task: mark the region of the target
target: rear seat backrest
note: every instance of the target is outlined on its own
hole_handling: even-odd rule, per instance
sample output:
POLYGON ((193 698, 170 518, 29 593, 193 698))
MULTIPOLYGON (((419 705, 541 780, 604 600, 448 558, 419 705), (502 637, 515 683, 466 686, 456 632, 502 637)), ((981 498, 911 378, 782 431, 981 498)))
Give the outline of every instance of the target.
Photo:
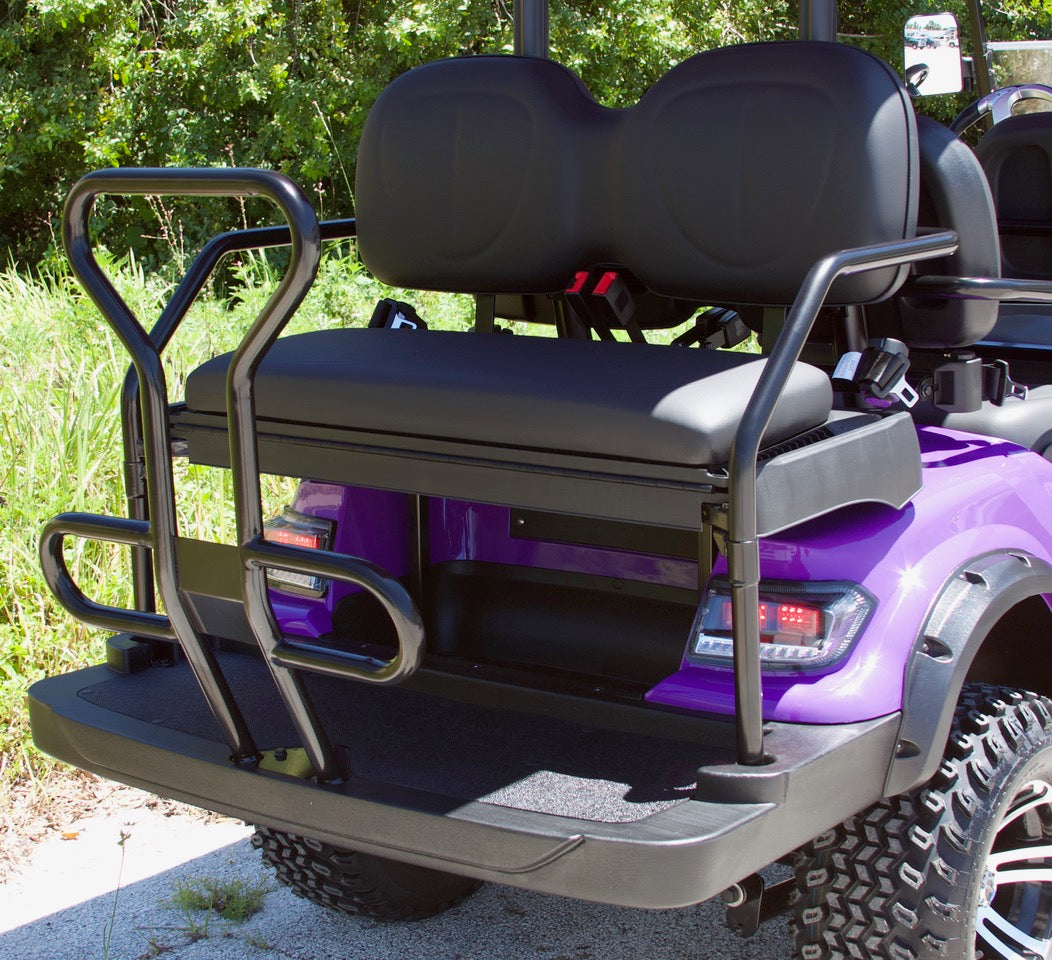
MULTIPOLYGON (((789 304, 815 260, 838 249, 913 236, 916 221, 917 169, 915 119, 909 99, 891 68, 860 50, 834 44, 791 42, 731 47, 697 55, 669 72, 633 107, 619 111, 600 106, 571 72, 552 61, 513 57, 474 57, 429 63, 396 79, 377 100, 363 132, 358 161, 356 214, 362 259, 381 280, 395 285, 473 293, 555 293, 565 288, 574 269, 598 263, 622 264, 660 295, 738 303, 789 304)), ((832 302, 861 303, 883 299, 896 289, 905 271, 889 268, 839 280, 832 302)))

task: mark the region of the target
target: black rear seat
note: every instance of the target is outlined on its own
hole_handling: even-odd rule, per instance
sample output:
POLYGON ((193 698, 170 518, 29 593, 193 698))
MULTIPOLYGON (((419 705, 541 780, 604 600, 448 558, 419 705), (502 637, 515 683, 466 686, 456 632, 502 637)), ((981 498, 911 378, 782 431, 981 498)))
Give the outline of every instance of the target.
MULTIPOLYGON (((380 329, 321 331, 280 340, 262 363, 257 379, 256 410, 262 418, 377 432, 700 467, 726 462, 740 415, 765 361, 748 354, 678 349, 653 345, 435 332, 396 333, 380 329)), ((766 437, 773 444, 825 423, 831 410, 831 389, 827 375, 813 367, 798 363, 766 437)), ((195 371, 187 383, 186 400, 194 411, 224 413, 225 377, 228 357, 219 357, 195 371)))
MULTIPOLYGON (((630 110, 611 110, 597 104, 575 76, 553 61, 508 57, 474 57, 428 64, 397 79, 378 99, 362 136, 357 179, 357 223, 362 259, 381 280, 402 286, 473 293, 555 293, 565 288, 574 268, 596 263, 621 263, 658 294, 707 302, 790 304, 814 262, 833 251, 913 236, 916 219, 916 137, 914 113, 897 77, 885 64, 858 50, 833 44, 783 43, 727 48, 696 56, 670 72, 630 110)), ((485 335, 347 329, 278 340, 257 372, 255 398, 264 467, 295 475, 324 473, 349 482, 682 526, 700 526, 700 503, 725 500, 725 465, 733 435, 765 360, 741 355, 649 346, 485 335)), ((902 505, 919 486, 919 452, 909 419, 834 415, 825 374, 798 363, 765 438, 772 445, 807 433, 813 452, 767 463, 761 471, 761 533, 861 499, 902 505), (822 459, 823 444, 837 447, 832 459, 822 459)), ((191 458, 221 461, 226 358, 217 358, 193 373, 173 433, 188 441, 191 458)), ((833 285, 831 303, 864 304, 893 294, 906 271, 890 267, 842 278, 833 285)))

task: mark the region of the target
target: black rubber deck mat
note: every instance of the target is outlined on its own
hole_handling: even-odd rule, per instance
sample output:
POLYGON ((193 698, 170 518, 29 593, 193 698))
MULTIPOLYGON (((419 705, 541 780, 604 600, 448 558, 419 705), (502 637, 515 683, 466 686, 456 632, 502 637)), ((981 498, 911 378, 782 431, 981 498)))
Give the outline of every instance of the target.
MULTIPOLYGON (((348 747, 355 778, 386 782, 465 801, 472 800, 600 822, 632 822, 689 799, 699 765, 727 760, 726 752, 706 746, 594 728, 546 716, 467 704, 413 691, 310 677, 308 682, 320 714, 335 742, 348 747)), ((219 729, 188 667, 182 665, 112 678, 80 690, 80 696, 99 707, 220 742, 219 729)), ((260 748, 293 747, 298 741, 263 663, 256 657, 229 653, 221 655, 221 666, 260 748)))

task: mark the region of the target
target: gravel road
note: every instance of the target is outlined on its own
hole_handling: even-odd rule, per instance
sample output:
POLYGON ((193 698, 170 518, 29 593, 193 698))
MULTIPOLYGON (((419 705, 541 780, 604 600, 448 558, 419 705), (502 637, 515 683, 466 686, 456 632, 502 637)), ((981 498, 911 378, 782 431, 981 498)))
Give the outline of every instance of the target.
POLYGON ((334 914, 298 898, 279 886, 249 844, 250 832, 243 824, 154 811, 129 800, 128 805, 80 820, 35 846, 28 861, 0 890, 0 960, 192 960, 512 960, 789 960, 792 953, 784 919, 772 921, 750 940, 741 940, 723 928, 723 909, 714 903, 686 910, 656 912, 607 907, 488 885, 459 907, 433 919, 413 924, 386 924, 334 914), (232 882, 267 888, 262 909, 244 923, 230 923, 206 911, 177 909, 170 902, 180 886, 232 882))

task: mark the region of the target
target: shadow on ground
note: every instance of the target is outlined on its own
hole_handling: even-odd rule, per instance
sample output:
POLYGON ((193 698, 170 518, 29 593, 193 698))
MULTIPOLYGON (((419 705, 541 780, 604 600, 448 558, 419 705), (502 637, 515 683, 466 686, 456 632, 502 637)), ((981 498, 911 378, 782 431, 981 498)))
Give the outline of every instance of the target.
MULTIPOLYGON (((782 960, 792 957, 784 920, 775 920, 749 941, 740 940, 723 928, 723 911, 717 904, 666 912, 628 910, 533 894, 490 884, 454 910, 416 924, 385 924, 332 913, 281 890, 250 846, 243 826, 224 824, 242 838, 222 846, 173 866, 149 848, 147 829, 167 834, 186 852, 191 845, 176 835, 184 824, 115 820, 105 826, 91 827, 103 847, 49 840, 18 887, 0 892, 0 960, 138 960, 155 956, 174 960, 432 960, 782 960), (270 890, 259 913, 243 924, 232 924, 201 911, 181 912, 167 904, 180 883, 204 879, 267 884, 270 890), (119 842, 121 832, 130 835, 122 848, 119 842), (149 874, 150 859, 158 870, 149 874)), ((198 824, 197 831, 217 830, 216 824, 198 824)))

